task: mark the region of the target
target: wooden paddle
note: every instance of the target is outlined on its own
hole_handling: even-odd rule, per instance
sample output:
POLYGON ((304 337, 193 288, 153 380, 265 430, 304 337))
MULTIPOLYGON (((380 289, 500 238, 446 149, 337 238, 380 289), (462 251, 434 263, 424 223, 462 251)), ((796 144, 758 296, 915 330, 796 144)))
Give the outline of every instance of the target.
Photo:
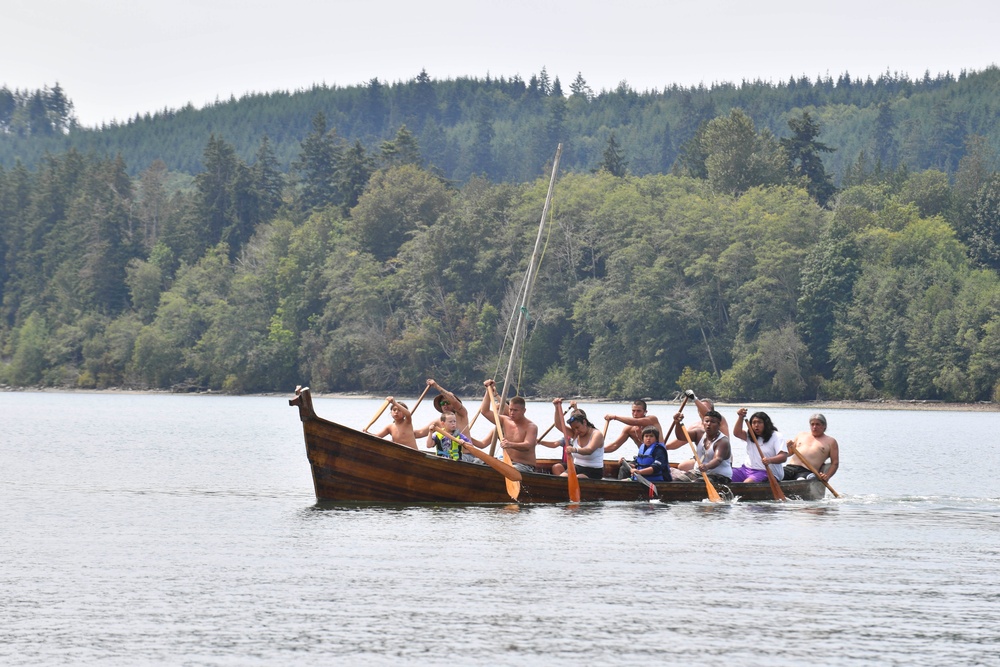
POLYGON ((376 414, 366 426, 362 431, 367 433, 369 428, 376 422, 390 404, 390 400, 386 399, 376 414))
MULTIPOLYGON (((699 464, 699 471, 703 478, 706 488, 708 499, 712 502, 722 502, 721 498, 714 486, 708 478, 707 474, 701 468, 699 464)), ((697 450, 688 433, 687 429, 681 424, 680 429, 691 448, 696 462, 698 462, 697 450)))
MULTIPOLYGON (((554 427, 555 429, 555 423, 552 424, 542 435, 538 437, 538 441, 543 440, 554 427)), ((563 413, 564 415, 570 411, 573 407, 568 407, 563 413)))
MULTIPOLYGON (((502 427, 502 416, 500 412, 500 407, 492 384, 488 386, 488 392, 491 406, 493 409, 496 429, 498 437, 502 440, 505 439, 502 427)), ((512 499, 516 501, 520 493, 520 482, 505 478, 506 487, 508 492, 512 499)), ((510 453, 503 447, 503 458, 505 463, 510 465, 510 453)))
POLYGON ((426 385, 424 390, 418 399, 414 407, 410 412, 411 417, 417 408, 420 404, 425 396, 431 385, 426 385))
MULTIPOLYGON (((671 425, 666 434, 663 438, 663 443, 667 443, 677 423, 676 421, 672 421, 671 425)), ((678 411, 682 413, 684 409, 688 400, 686 395, 682 402, 678 411)))
POLYGON ((787 500, 768 464, 763 463, 764 455, 763 451, 751 426, 748 420, 743 420, 747 431, 750 435, 757 449, 765 469, 770 486, 772 494, 775 500, 785 501, 787 500))
POLYGON ((466 442, 440 429, 434 429, 438 434, 451 440, 463 446, 465 450, 481 460, 487 465, 495 469, 507 479, 516 482, 520 482, 522 478, 521 472, 512 466, 487 454, 471 443, 466 442))
MULTIPOLYGON (((799 456, 799 460, 804 464, 804 466, 812 472, 818 480, 822 482, 829 491, 837 498, 841 497, 827 482, 827 481, 821 478, 819 473, 814 466, 807 461, 803 456, 799 456)), ((797 454, 793 441, 788 444, 790 454, 797 454)))
POLYGON ((654 484, 638 473, 633 473, 631 479, 639 482, 646 486, 649 490, 650 499, 651 498, 658 495, 658 490, 654 484))
MULTIPOLYGON (((566 463, 568 483, 568 491, 569 501, 573 503, 579 503, 581 499, 581 495, 579 481, 576 471, 572 453, 566 450, 566 463)), ((568 448, 571 446, 567 443, 564 447, 568 448)))
MULTIPOLYGON (((563 427, 567 430, 560 429, 564 437, 564 450, 566 469, 568 484, 568 495, 570 503, 579 503, 581 499, 581 494, 579 480, 576 470, 572 452, 570 452, 572 427, 564 422, 563 427)), ((570 410, 574 406, 570 404, 570 410)))

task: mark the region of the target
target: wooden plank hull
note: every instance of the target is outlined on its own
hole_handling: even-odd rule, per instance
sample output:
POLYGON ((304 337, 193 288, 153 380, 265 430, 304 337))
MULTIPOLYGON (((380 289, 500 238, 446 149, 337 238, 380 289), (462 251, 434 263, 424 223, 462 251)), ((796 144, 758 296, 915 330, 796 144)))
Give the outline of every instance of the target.
MULTIPOLYGON (((409 503, 508 503, 512 500, 508 494, 503 476, 488 466, 450 460, 424 453, 318 417, 313 410, 307 389, 289 403, 298 406, 317 499, 323 501, 409 503)), ((581 501, 647 501, 649 490, 639 482, 612 479, 596 480, 581 478, 580 483, 581 501)), ((568 503, 567 479, 543 473, 524 473, 518 502, 527 503, 568 503)), ((656 482, 660 500, 664 502, 707 500, 705 485, 700 482, 656 482)), ((781 483, 787 497, 815 500, 825 496, 825 487, 817 479, 781 483)), ((773 500, 769 484, 733 484, 731 492, 744 501, 773 500)), ((608 462, 609 472, 617 470, 617 462, 608 462)), ((726 496, 726 488, 719 491, 726 496)))

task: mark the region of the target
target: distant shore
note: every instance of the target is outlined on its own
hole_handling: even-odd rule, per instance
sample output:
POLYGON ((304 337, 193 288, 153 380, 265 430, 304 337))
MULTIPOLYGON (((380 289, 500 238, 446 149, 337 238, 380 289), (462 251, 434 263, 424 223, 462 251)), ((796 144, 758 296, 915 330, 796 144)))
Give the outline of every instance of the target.
MULTIPOLYGON (((866 410, 960 411, 1000 412, 1000 403, 992 402, 958 403, 929 400, 905 400, 873 399, 869 400, 819 400, 796 402, 717 402, 721 406, 735 406, 785 408, 866 410)), ((231 394, 215 391, 199 391, 179 392, 167 390, 141 390, 114 388, 108 389, 89 389, 45 387, 15 387, 0 385, 0 392, 122 394, 145 395, 180 395, 227 396, 231 394)), ((385 395, 366 392, 313 392, 313 398, 340 399, 383 399, 385 395)), ((577 396, 572 398, 582 403, 597 403, 622 404, 630 401, 577 396)), ((278 397, 293 396, 293 391, 249 394, 233 394, 234 396, 278 397)), ((679 401, 645 399, 648 404, 658 406, 677 405, 679 401)), ((540 397, 528 397, 528 402, 549 402, 552 398, 540 397)))

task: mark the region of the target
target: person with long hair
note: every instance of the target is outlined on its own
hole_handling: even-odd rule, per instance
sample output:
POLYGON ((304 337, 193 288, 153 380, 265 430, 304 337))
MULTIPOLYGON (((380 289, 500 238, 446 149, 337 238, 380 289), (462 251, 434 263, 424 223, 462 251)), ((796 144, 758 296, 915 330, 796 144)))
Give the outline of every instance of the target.
POLYGON ((743 439, 746 447, 747 458, 743 466, 733 468, 732 483, 749 482, 767 482, 765 466, 769 466, 776 479, 782 481, 784 473, 782 464, 788 459, 786 440, 776 428, 771 419, 765 412, 756 412, 750 417, 749 425, 754 435, 748 434, 744 428, 744 420, 748 411, 745 407, 737 411, 738 419, 732 431, 733 439, 743 439), (763 454, 763 459, 754 441, 754 436, 763 454))
MULTIPOLYGON (((569 444, 565 448, 567 454, 573 456, 573 461, 578 477, 588 477, 592 479, 602 479, 604 471, 604 437, 602 432, 594 427, 583 410, 576 409, 571 411, 568 418, 564 420, 561 397, 552 401, 555 407, 555 427, 561 431, 569 444)), ((564 476, 569 475, 563 463, 557 463, 552 466, 552 474, 564 476)))

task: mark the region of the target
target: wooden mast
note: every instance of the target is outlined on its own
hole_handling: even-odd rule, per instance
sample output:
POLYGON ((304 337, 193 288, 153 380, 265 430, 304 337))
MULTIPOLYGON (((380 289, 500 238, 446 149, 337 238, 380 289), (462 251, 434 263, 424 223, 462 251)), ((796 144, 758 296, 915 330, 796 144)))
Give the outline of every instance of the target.
POLYGON ((527 319, 534 282, 538 272, 544 227, 550 208, 563 144, 559 143, 557 147, 552 169, 550 180, 533 251, 525 278, 524 286, 517 305, 518 311, 517 321, 514 332, 511 353, 500 396, 500 408, 502 411, 510 389, 515 366, 520 355, 527 329, 527 319))

